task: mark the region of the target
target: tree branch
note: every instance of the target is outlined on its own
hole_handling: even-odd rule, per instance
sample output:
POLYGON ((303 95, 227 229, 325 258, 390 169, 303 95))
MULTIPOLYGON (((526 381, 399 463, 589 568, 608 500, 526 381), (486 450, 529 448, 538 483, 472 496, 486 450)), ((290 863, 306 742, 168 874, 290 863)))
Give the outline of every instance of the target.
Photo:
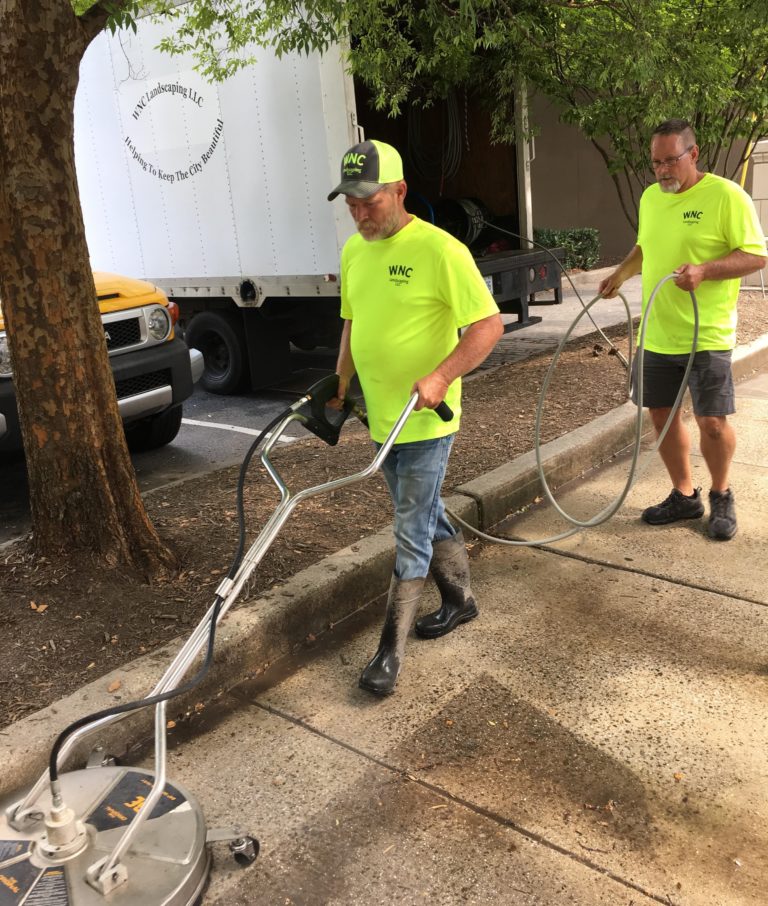
MULTIPOLYGON (((111 11, 105 8, 105 3, 100 0, 87 11, 78 17, 82 34, 86 41, 86 47, 104 29, 111 14, 111 11)), ((115 7, 122 9, 126 4, 128 0, 116 0, 111 4, 113 11, 115 7)))
MULTIPOLYGON (((627 220, 634 229, 637 230, 637 219, 635 211, 635 216, 629 211, 621 184, 617 173, 610 173, 611 179, 613 180, 623 212, 627 220)), ((591 142, 603 158, 607 168, 610 166, 610 158, 608 154, 596 139, 591 139, 591 142)))

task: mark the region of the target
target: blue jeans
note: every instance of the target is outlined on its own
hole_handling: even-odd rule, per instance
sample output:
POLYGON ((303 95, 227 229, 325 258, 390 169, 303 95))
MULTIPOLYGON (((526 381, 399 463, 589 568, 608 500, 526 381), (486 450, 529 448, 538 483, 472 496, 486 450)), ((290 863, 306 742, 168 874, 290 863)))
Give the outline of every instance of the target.
MULTIPOLYGON (((445 509, 440 493, 454 436, 450 435, 442 438, 394 445, 384 462, 382 468, 395 508, 394 531, 396 546, 395 577, 404 581, 427 576, 432 556, 432 544, 453 537, 455 532, 445 513, 445 509)), ((376 443, 377 450, 382 445, 376 443)))

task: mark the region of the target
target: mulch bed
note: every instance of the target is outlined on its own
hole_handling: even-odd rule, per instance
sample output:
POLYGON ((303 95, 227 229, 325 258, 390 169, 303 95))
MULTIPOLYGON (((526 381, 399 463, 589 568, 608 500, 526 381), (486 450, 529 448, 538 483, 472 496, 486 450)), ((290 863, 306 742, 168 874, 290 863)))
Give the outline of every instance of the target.
MULTIPOLYGON (((79 687, 186 632, 204 613, 230 564, 237 541, 235 498, 238 468, 226 468, 146 496, 149 515, 164 540, 178 553, 182 566, 179 574, 148 586, 118 572, 107 572, 84 559, 76 565, 51 562, 33 555, 24 541, 5 551, 0 566, 0 597, 3 609, 3 632, 0 641, 0 725, 4 726, 68 694, 79 687)), ((465 381, 463 420, 449 466, 444 491, 487 472, 532 449, 534 417, 539 390, 552 356, 547 353, 475 374, 465 381)), ((325 556, 391 523, 391 507, 383 480, 378 474, 367 482, 308 501, 294 513, 251 579, 248 597, 257 595, 325 556)), ((625 400, 625 371, 602 338, 595 334, 571 342, 563 355, 548 394, 542 441, 550 441, 613 409, 625 400)), ((313 437, 275 450, 272 458, 289 487, 295 490, 357 471, 371 460, 371 447, 365 430, 348 422, 338 446, 329 448, 313 437)), ((255 533, 278 504, 278 494, 258 463, 252 465, 245 494, 249 524, 255 533)), ((768 332, 768 308, 758 293, 741 299, 739 343, 747 343, 768 332)), ((626 356, 626 329, 622 325, 604 331, 626 356)))

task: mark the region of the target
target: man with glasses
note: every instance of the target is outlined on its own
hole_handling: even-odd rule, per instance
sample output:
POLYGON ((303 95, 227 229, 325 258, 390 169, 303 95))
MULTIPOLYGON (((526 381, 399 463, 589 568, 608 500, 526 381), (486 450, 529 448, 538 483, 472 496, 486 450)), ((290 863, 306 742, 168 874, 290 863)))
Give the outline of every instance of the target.
MULTIPOLYGON (((711 476, 709 538, 728 541, 737 531, 734 496, 729 484, 729 471, 735 449, 735 432, 727 417, 736 411, 730 358, 736 342, 737 306, 740 278, 766 266, 765 237, 751 198, 734 182, 697 169, 699 150, 691 124, 678 118, 661 123, 652 133, 650 162, 658 182, 645 190, 640 202, 637 244, 615 271, 600 283, 599 290, 605 298, 613 298, 627 278, 642 272, 643 312, 658 281, 674 271, 677 277, 660 288, 646 331, 643 405, 648 407, 657 437, 668 419, 687 364, 693 341, 694 314, 689 292, 695 292, 699 310, 698 346, 688 383, 699 431, 701 452, 711 476)), ((659 451, 674 487, 663 502, 643 510, 642 519, 650 525, 665 525, 679 520, 700 518, 705 512, 699 488, 694 486, 691 469, 689 433, 678 410, 659 451)))

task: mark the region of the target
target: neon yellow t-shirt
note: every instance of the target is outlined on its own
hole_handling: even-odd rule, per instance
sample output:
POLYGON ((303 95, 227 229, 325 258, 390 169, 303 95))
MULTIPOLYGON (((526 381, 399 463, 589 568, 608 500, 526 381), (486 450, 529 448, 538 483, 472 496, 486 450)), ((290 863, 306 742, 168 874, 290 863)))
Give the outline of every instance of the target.
MULTIPOLYGON (((364 394, 372 439, 383 442, 409 399, 414 382, 430 373, 458 344, 458 329, 499 312, 498 308, 467 247, 446 232, 415 217, 391 238, 367 242, 359 233, 347 240, 342 253, 341 316, 351 321, 351 352, 364 394)), ((455 414, 452 422, 444 422, 430 409, 413 412, 398 437, 398 444, 442 437, 458 431, 461 408, 461 382, 459 378, 450 385, 445 400, 455 414)))
MULTIPOLYGON (((660 279, 686 263, 698 264, 718 259, 737 249, 756 255, 766 255, 764 234, 752 200, 736 183, 713 174, 705 174, 695 185, 681 193, 663 193, 657 183, 646 189, 640 201, 638 242, 643 254, 642 273, 643 313, 651 294, 660 279)), ((646 333, 646 349, 662 354, 684 354, 690 352, 693 335, 694 317, 690 294, 669 281, 663 286, 654 302, 646 333)), ((737 303, 740 279, 704 280, 695 292, 699 310, 698 350, 731 350, 736 344, 737 303)))

